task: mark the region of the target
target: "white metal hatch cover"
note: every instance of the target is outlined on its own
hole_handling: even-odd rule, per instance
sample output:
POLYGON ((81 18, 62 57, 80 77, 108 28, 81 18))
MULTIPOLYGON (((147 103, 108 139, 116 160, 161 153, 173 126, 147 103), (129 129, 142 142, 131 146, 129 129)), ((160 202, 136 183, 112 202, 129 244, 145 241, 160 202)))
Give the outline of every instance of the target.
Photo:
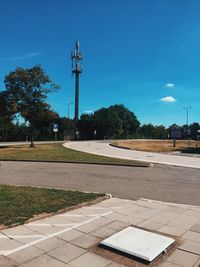
POLYGON ((110 248, 115 249, 117 250, 139 258, 150 262, 154 260, 154 259, 171 245, 175 240, 171 238, 160 235, 147 231, 132 227, 128 227, 123 230, 102 241, 101 242, 100 244, 104 245, 110 248))

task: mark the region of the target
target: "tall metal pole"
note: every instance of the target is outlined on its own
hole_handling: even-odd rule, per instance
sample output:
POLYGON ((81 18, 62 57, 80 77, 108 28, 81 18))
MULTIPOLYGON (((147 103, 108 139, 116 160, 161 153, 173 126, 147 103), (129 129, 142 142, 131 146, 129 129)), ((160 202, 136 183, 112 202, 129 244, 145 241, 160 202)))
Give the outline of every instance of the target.
POLYGON ((70 104, 75 103, 73 101, 69 101, 68 104, 68 118, 70 118, 70 111, 69 113, 70 109, 69 111, 70 104))
POLYGON ((81 72, 82 74, 82 65, 81 67, 80 62, 83 58, 82 54, 79 50, 79 41, 77 41, 76 44, 75 50, 71 53, 72 65, 72 74, 75 74, 75 115, 74 119, 76 124, 77 125, 79 117, 79 76, 81 72))
POLYGON ((79 72, 76 72, 75 85, 75 120, 77 123, 79 116, 79 72))
POLYGON ((183 106, 183 107, 186 111, 186 122, 187 128, 188 130, 189 122, 189 109, 191 109, 191 106, 185 107, 187 106, 183 106))
POLYGON ((189 134, 189 109, 191 109, 191 106, 185 107, 187 106, 182 107, 186 110, 186 136, 188 140, 188 145, 190 145, 189 134))

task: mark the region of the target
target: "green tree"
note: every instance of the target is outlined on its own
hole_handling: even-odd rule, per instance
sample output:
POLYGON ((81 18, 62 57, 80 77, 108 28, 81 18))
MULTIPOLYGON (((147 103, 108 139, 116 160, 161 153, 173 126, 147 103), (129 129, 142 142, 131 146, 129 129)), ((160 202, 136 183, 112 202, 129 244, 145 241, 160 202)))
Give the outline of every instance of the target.
POLYGON ((79 121, 78 126, 78 130, 79 130, 81 135, 81 139, 86 140, 93 139, 94 137, 94 133, 95 127, 94 118, 93 114, 82 114, 79 121))
POLYGON ((3 141, 7 141, 9 134, 10 131, 13 125, 12 122, 14 115, 16 111, 16 107, 15 103, 10 100, 12 99, 9 99, 9 95, 5 91, 1 91, 0 94, 0 139, 3 141))
POLYGON ((191 138, 193 139, 197 139, 198 132, 200 129, 200 124, 196 122, 192 123, 189 127, 189 128, 191 132, 191 138))
POLYGON ((82 115, 79 124, 79 130, 83 139, 94 139, 94 131, 96 131, 96 139, 113 138, 125 138, 132 135, 138 129, 139 123, 135 114, 122 105, 114 105, 107 108, 102 108, 89 115, 87 114, 82 115))
POLYGON ((58 88, 45 73, 43 69, 39 65, 33 66, 35 67, 25 69, 23 68, 18 68, 14 71, 11 72, 6 76, 4 81, 6 89, 6 93, 10 102, 11 103, 15 103, 15 111, 20 113, 24 119, 25 123, 29 125, 30 134, 31 138, 31 147, 35 147, 33 142, 34 138, 37 134, 37 125, 41 112, 46 113, 50 111, 50 105, 46 103, 47 94, 54 91, 58 88))

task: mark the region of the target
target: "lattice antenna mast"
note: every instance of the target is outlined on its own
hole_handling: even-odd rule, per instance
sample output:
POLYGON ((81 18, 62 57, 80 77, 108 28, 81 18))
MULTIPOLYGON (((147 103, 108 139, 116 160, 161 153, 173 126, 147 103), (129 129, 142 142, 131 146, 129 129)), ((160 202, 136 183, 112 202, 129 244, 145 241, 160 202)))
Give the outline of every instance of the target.
POLYGON ((83 58, 82 54, 79 50, 79 41, 77 41, 76 44, 75 50, 71 52, 72 68, 72 75, 75 74, 75 116, 74 118, 76 123, 78 122, 79 116, 79 76, 81 72, 82 74, 83 69, 81 64, 80 63, 80 62, 83 58))

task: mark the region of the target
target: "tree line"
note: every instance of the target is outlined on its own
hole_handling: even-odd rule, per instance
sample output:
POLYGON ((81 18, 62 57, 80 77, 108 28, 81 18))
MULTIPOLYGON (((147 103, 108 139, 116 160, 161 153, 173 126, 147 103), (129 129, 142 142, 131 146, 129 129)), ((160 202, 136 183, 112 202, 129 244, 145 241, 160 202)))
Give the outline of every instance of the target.
POLYGON ((60 87, 52 81, 39 64, 31 68, 17 68, 9 73, 4 79, 5 89, 0 91, 0 141, 31 141, 32 147, 34 140, 54 140, 53 124, 58 124, 58 131, 57 136, 58 140, 71 139, 91 140, 94 139, 117 139, 138 138, 165 139, 170 138, 171 129, 176 126, 181 130, 183 138, 190 137, 193 139, 197 138, 200 125, 196 122, 188 126, 186 125, 181 126, 173 125, 167 128, 163 125, 155 126, 151 124, 147 124, 141 125, 135 114, 129 110, 123 104, 113 105, 107 108, 102 108, 96 111, 92 114, 82 114, 77 124, 71 119, 64 117, 60 117, 58 113, 54 111, 47 101, 47 97, 49 93, 57 91, 60 87))

